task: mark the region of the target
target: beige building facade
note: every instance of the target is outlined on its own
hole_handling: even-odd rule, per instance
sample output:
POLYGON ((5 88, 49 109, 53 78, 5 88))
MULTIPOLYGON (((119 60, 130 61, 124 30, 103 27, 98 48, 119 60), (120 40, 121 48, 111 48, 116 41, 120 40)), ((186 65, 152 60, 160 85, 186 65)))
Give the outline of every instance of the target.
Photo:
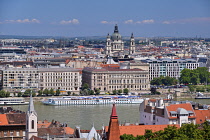
POLYGON ((148 75, 148 71, 144 71, 140 69, 124 69, 104 68, 96 69, 98 68, 91 68, 87 67, 83 69, 82 76, 82 84, 87 83, 93 91, 95 87, 96 88, 100 89, 103 92, 111 92, 114 90, 125 89, 125 88, 129 89, 130 92, 135 91, 133 92, 138 92, 144 90, 149 90, 150 86, 149 78, 148 75))
POLYGON ((39 68, 39 71, 40 87, 38 88, 43 89, 61 89, 66 91, 79 92, 79 89, 81 85, 81 78, 80 71, 72 68, 39 68))
POLYGON ((7 69, 1 70, 2 80, 2 88, 5 90, 12 92, 17 92, 22 91, 28 89, 34 89, 32 90, 37 91, 40 89, 61 89, 65 91, 71 91, 77 93, 79 92, 79 89, 81 85, 81 75, 79 70, 71 68, 9 68, 7 69))

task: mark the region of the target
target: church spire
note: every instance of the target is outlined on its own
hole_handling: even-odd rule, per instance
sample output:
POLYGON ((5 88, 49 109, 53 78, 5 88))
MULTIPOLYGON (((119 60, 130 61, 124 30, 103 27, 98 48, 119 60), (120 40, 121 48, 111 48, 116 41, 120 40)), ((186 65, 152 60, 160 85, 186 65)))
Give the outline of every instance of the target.
POLYGON ((28 108, 28 112, 30 113, 34 112, 36 115, 36 112, 34 108, 34 106, 32 94, 30 96, 30 100, 28 108))
POLYGON ((112 111, 110 118, 109 126, 107 136, 107 140, 120 140, 120 132, 118 118, 116 110, 115 104, 113 104, 112 111))
POLYGON ((113 104, 112 111, 110 118, 111 119, 118 119, 117 113, 116 110, 115 104, 113 104))
POLYGON ((30 99, 30 100, 27 113, 26 116, 26 140, 29 140, 32 136, 36 136, 38 135, 37 126, 37 114, 34 108, 33 99, 31 94, 30 99))
POLYGON ((114 33, 119 33, 118 29, 118 25, 116 24, 115 26, 114 33))
POLYGON ((133 32, 131 35, 131 38, 134 38, 133 32))

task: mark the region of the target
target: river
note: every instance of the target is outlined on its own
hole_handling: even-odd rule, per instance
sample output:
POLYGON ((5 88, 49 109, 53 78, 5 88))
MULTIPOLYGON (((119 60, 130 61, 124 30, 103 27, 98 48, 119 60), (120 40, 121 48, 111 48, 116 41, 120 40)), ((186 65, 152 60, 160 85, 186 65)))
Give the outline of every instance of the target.
MULTIPOLYGON (((111 103, 110 105, 77 105, 57 106, 52 106, 44 105, 40 102, 34 102, 35 109, 38 115, 38 120, 45 120, 52 121, 53 119, 62 123, 67 123, 69 127, 74 128, 76 127, 74 126, 80 126, 82 130, 83 129, 91 129, 91 128, 93 124, 96 129, 101 129, 103 125, 108 127, 109 123, 109 120, 111 112, 112 107, 111 103)), ((116 106, 118 117, 119 122, 122 123, 127 122, 134 123, 139 122, 139 104, 117 104, 116 106)), ((198 102, 204 104, 210 104, 210 100, 208 99, 196 100, 188 98, 180 100, 189 100, 198 102)), ((24 111, 27 111, 28 107, 27 105, 18 105, 20 106, 15 106, 12 108, 17 109, 24 111)))

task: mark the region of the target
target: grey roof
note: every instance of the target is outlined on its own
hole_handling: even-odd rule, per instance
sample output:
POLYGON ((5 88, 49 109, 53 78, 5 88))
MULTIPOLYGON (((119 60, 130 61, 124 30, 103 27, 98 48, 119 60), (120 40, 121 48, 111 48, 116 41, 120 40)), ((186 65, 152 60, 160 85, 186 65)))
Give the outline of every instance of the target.
POLYGON ((170 111, 171 114, 177 114, 177 112, 175 111, 170 111))
POLYGON ((100 136, 95 129, 94 126, 93 126, 90 131, 86 138, 88 139, 86 140, 92 140, 93 138, 97 140, 101 140, 101 137, 100 136))
POLYGON ((71 72, 75 71, 73 72, 79 72, 79 70, 72 68, 38 68, 38 71, 43 72, 68 72, 73 71, 71 72))
POLYGON ((36 110, 35 112, 34 106, 32 94, 31 93, 30 100, 28 108, 28 112, 31 113, 33 112, 36 116, 37 115, 36 110))
POLYGON ((188 113, 193 113, 193 111, 189 111, 188 109, 188 113))
POLYGON ((183 108, 178 108, 177 111, 178 114, 189 114, 187 110, 183 108))

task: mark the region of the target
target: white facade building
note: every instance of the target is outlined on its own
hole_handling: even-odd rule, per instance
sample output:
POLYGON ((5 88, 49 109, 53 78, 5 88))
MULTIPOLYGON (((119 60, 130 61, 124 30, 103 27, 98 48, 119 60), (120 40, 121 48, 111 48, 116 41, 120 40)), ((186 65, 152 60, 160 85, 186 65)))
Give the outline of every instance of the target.
POLYGON ((169 106, 168 100, 156 99, 152 99, 148 100, 146 99, 140 106, 140 124, 150 125, 154 125, 173 124, 179 124, 180 126, 185 123, 191 123, 196 124, 196 119, 194 110, 191 104, 189 103, 171 104, 169 106))
POLYGON ((80 71, 72 68, 39 68, 39 74, 40 84, 39 88, 42 89, 60 89, 68 91, 77 92, 79 92, 79 88, 81 87, 81 78, 80 71))
POLYGON ((81 87, 81 75, 79 70, 71 68, 6 68, 8 69, 3 69, 0 71, 2 76, 2 88, 5 90, 12 92, 18 92, 22 90, 31 89, 37 91, 40 89, 59 89, 67 91, 78 92, 79 92, 79 88, 81 87))
POLYGON ((150 59, 142 60, 142 62, 150 64, 149 65, 149 79, 152 80, 154 78, 162 76, 168 76, 176 78, 179 78, 180 76, 180 72, 185 68, 190 69, 192 70, 197 68, 198 66, 199 68, 199 64, 196 60, 192 59, 171 59, 165 58, 163 59, 150 59))

